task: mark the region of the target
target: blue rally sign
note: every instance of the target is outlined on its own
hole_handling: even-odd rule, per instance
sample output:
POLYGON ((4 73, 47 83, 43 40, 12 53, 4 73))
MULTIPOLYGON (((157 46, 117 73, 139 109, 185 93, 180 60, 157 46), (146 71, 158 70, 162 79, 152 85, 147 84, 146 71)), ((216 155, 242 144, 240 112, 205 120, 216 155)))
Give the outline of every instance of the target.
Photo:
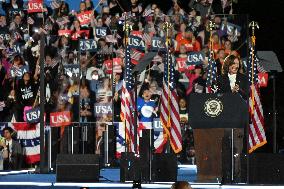
POLYGON ((29 72, 29 67, 28 65, 24 65, 26 66, 22 66, 21 68, 12 67, 10 73, 11 71, 11 75, 14 79, 16 77, 17 79, 21 79, 24 74, 24 73, 29 72))
POLYGON ((78 78, 79 76, 80 68, 79 70, 79 65, 77 64, 72 64, 68 65, 64 65, 64 74, 68 75, 70 78, 74 77, 78 78))
POLYGON ((128 39, 128 44, 130 48, 138 49, 139 50, 143 50, 141 51, 145 50, 145 43, 142 39, 142 38, 136 36, 130 35, 128 39))
POLYGON ((34 109, 27 110, 25 115, 27 123, 38 123, 40 120, 40 108, 38 107, 36 108, 32 108, 34 109))
POLYGON ((203 62, 205 58, 204 53, 200 52, 192 52, 188 53, 187 61, 187 65, 198 65, 203 64, 203 62))
POLYGON ((84 39, 80 40, 80 50, 83 51, 96 52, 97 50, 97 42, 93 39, 84 39))
POLYGON ((110 103, 95 103, 94 106, 94 115, 97 117, 101 117, 105 115, 111 115, 112 113, 112 104, 110 103))
POLYGON ((153 121, 153 130, 156 132, 163 132, 163 126, 160 120, 160 118, 154 118, 153 121))
POLYGON ((98 38, 105 37, 107 34, 107 28, 105 27, 96 27, 95 29, 96 33, 96 37, 98 38))
POLYGON ((149 50, 154 51, 166 51, 165 40, 163 38, 157 37, 153 37, 152 40, 151 45, 151 49, 149 50))

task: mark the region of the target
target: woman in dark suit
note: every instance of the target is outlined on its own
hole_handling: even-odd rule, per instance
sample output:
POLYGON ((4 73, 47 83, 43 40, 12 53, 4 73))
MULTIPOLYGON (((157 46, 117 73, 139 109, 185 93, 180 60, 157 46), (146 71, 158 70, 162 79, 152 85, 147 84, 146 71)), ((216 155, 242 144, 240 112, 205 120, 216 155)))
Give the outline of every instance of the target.
MULTIPOLYGON (((241 64, 240 60, 237 56, 229 55, 224 62, 223 69, 223 73, 218 79, 218 89, 219 93, 232 93, 239 94, 244 100, 248 100, 248 81, 246 76, 240 72, 241 64)), ((232 132, 233 130, 233 134, 234 142, 233 140, 234 148, 234 178, 235 182, 240 182, 241 176, 241 155, 243 151, 244 141, 244 128, 236 128, 232 129, 226 128, 224 131, 222 155, 223 176, 222 181, 224 183, 230 182, 231 169, 229 163, 227 163, 231 161, 230 152, 231 147, 229 146, 231 138, 232 132)))
POLYGON ((248 94, 248 81, 246 76, 240 72, 241 63, 239 58, 238 57, 233 55, 228 55, 230 56, 226 57, 224 62, 223 69, 223 73, 218 79, 218 92, 221 93, 239 93, 244 100, 247 100, 248 94))

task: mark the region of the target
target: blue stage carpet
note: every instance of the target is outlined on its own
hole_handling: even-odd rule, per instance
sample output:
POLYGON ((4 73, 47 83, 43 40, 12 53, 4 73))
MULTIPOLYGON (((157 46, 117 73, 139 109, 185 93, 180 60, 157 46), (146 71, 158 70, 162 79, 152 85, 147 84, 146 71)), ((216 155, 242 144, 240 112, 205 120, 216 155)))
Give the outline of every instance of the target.
MULTIPOLYGON (((100 174, 102 178, 100 182, 94 183, 56 183, 56 174, 35 174, 31 173, 11 174, 11 172, 7 173, 0 172, 0 189, 40 189, 78 189, 84 187, 100 189, 107 189, 105 188, 114 189, 128 189, 132 188, 132 183, 119 183, 120 177, 119 169, 110 169, 102 169, 100 174)), ((195 183, 196 177, 196 166, 187 166, 185 167, 179 166, 178 173, 178 180, 180 181, 184 180, 189 181, 194 189, 273 189, 277 189, 284 188, 284 186, 268 186, 260 185, 256 186, 243 184, 235 185, 221 185, 218 183, 213 183, 201 184, 195 183)), ((153 189, 160 189, 165 188, 170 189, 172 183, 155 183, 151 184, 142 184, 142 188, 153 189)))
MULTIPOLYGON (((65 185, 69 185, 69 183, 56 183, 56 174, 25 174, 16 174, 0 175, 0 188, 17 188, 21 189, 28 188, 69 188, 67 189, 75 188, 79 188, 79 186, 74 188, 74 184, 70 183, 70 187, 65 185)), ((92 188, 117 188, 122 189, 131 188, 131 184, 119 184, 120 178, 120 170, 117 168, 110 168, 106 169, 101 169, 100 174, 101 178, 99 183, 92 185, 97 185, 92 188)), ((190 182, 194 182, 196 178, 196 166, 188 166, 184 167, 178 167, 178 180, 185 180, 190 182)), ((167 184, 163 186, 170 189, 170 184, 167 184)), ((151 184, 146 188, 152 188, 151 184)), ((153 186, 154 188, 158 188, 156 187, 153 186)))
MULTIPOLYGON (((16 174, 14 175, 5 175, 0 177, 0 182, 50 182, 55 183, 56 181, 56 175, 54 174, 16 174)), ((105 179, 102 178, 101 181, 107 182, 119 182, 120 180, 120 170, 116 168, 111 168, 107 169, 101 169, 100 176, 104 177, 105 179)), ((179 168, 178 171, 178 180, 183 181, 185 180, 190 182, 194 182, 196 179, 196 170, 195 166, 191 166, 190 168, 179 168)))

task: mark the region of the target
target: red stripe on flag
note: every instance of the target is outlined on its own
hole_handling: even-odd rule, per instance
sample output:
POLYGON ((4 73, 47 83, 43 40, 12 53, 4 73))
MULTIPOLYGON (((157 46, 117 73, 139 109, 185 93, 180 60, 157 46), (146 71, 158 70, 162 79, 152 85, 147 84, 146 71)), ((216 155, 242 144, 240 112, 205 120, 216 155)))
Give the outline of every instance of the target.
POLYGON ((30 155, 25 157, 27 163, 30 164, 37 162, 41 161, 40 160, 40 154, 35 154, 37 155, 30 155))

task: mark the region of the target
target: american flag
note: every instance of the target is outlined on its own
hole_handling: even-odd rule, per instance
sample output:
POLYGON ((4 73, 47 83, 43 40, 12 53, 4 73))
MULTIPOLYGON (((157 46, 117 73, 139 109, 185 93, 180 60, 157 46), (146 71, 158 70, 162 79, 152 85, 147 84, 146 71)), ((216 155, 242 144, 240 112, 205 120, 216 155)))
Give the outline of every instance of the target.
POLYGON ((19 141, 22 146, 24 154, 23 152, 24 157, 25 155, 25 160, 27 164, 31 164, 36 163, 40 161, 40 124, 29 124, 25 122, 18 122, 12 124, 17 132, 17 137, 19 141))
POLYGON ((253 45, 251 45, 250 49, 250 53, 248 66, 248 70, 250 87, 249 108, 250 115, 249 136, 249 150, 250 154, 252 152, 259 147, 260 147, 267 143, 264 128, 264 119, 262 105, 260 99, 260 95, 258 81, 257 61, 255 61, 255 50, 253 45))
POLYGON ((214 88, 215 90, 214 84, 216 83, 217 75, 216 76, 217 72, 217 68, 216 63, 213 57, 213 53, 211 52, 208 59, 207 75, 206 84, 206 93, 214 93, 214 88))
POLYGON ((60 1, 56 0, 53 0, 50 4, 51 8, 54 9, 58 9, 60 6, 60 1))
POLYGON ((139 60, 144 57, 145 54, 144 53, 139 51, 135 49, 131 49, 131 60, 132 64, 133 64, 137 65, 139 60))
POLYGON ((153 16, 154 11, 150 8, 146 9, 145 9, 143 13, 143 17, 152 16, 153 16))
POLYGON ((163 127, 165 132, 170 138, 170 143, 174 152, 177 153, 181 151, 182 149, 182 140, 180 123, 179 110, 178 99, 178 95, 176 89, 174 71, 175 73, 174 66, 172 60, 172 58, 168 52, 166 54, 166 60, 164 68, 164 76, 162 93, 161 104, 161 116, 160 116, 163 127))
POLYGON ((128 152, 135 152, 134 143, 134 129, 135 121, 133 113, 135 109, 135 105, 134 86, 134 82, 135 82, 131 72, 134 66, 131 62, 130 52, 130 48, 126 46, 125 68, 125 72, 122 89, 121 108, 121 118, 124 123, 125 123, 126 137, 126 143, 128 146, 128 152))
POLYGON ((27 18, 27 23, 30 25, 32 25, 36 22, 30 17, 27 18))
POLYGON ((146 45, 151 45, 152 39, 152 35, 147 33, 144 33, 142 37, 142 38, 145 42, 146 45))
POLYGON ((255 59, 255 61, 257 65, 257 69, 258 73, 266 73, 267 72, 265 68, 264 69, 263 65, 260 64, 260 60, 257 56, 256 54, 255 59))
POLYGON ((61 17, 56 20, 56 21, 58 24, 60 26, 64 25, 70 22, 69 18, 67 17, 69 16, 63 16, 65 17, 61 17))

